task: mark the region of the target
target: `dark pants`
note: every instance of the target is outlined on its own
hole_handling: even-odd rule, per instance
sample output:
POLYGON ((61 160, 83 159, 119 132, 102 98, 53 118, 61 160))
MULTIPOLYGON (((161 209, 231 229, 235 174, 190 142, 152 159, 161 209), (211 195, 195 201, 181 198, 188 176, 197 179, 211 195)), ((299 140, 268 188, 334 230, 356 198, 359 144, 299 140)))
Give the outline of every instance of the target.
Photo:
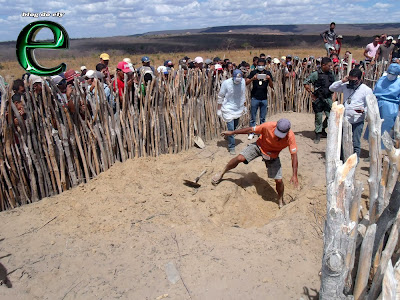
MULTIPOLYGON (((228 131, 234 131, 237 127, 239 122, 239 118, 238 118, 228 122, 227 123, 227 127, 228 131)), ((233 135, 229 136, 228 137, 228 148, 231 149, 235 149, 235 139, 233 135)))
POLYGON ((361 137, 364 125, 364 121, 354 124, 352 124, 352 129, 353 145, 354 153, 356 153, 358 158, 360 157, 361 147, 361 137))
POLYGON ((256 125, 257 113, 259 107, 260 109, 260 124, 264 123, 267 113, 267 104, 268 104, 266 99, 264 100, 260 100, 253 98, 251 98, 251 110, 250 127, 254 127, 256 125))
POLYGON ((327 128, 329 116, 332 104, 332 100, 330 99, 316 99, 313 103, 313 108, 315 115, 315 131, 316 133, 320 133, 327 128), (323 121, 322 122, 323 116, 325 113, 325 120, 323 121))

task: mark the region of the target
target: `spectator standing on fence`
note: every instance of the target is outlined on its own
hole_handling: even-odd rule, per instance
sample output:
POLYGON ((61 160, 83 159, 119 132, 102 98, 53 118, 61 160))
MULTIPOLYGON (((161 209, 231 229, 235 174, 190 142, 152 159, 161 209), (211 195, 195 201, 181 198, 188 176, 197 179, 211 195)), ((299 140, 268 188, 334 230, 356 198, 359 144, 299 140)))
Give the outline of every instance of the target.
POLYGON ((366 100, 367 96, 373 94, 372 89, 362 83, 362 73, 360 69, 352 69, 349 74, 349 76, 346 76, 341 80, 334 82, 329 88, 331 92, 343 93, 343 101, 345 108, 344 116, 352 126, 353 148, 359 159, 361 149, 361 137, 364 125, 365 115, 366 117, 367 104, 366 100))
MULTIPOLYGON (((217 115, 221 117, 227 125, 227 129, 230 131, 234 131, 238 125, 240 116, 247 110, 245 105, 246 99, 246 86, 242 71, 237 69, 233 71, 233 77, 228 79, 222 82, 220 90, 218 94, 218 106, 217 115)), ((235 140, 233 136, 228 136, 228 149, 231 155, 235 155, 235 140)))
MULTIPOLYGON (((258 59, 257 69, 251 72, 246 80, 246 85, 253 83, 251 91, 251 108, 250 127, 255 127, 256 123, 258 108, 260 111, 259 117, 260 119, 260 124, 264 123, 267 114, 268 100, 267 102, 268 94, 268 87, 273 88, 273 80, 271 72, 265 70, 265 59, 258 59)), ((254 138, 254 133, 249 133, 248 139, 250 140, 254 138)))
POLYGON ((331 70, 332 68, 332 62, 330 58, 324 57, 321 62, 321 67, 316 71, 310 74, 310 76, 305 79, 303 83, 306 90, 310 93, 313 102, 312 104, 315 115, 315 136, 314 143, 317 144, 320 142, 321 135, 326 137, 326 129, 328 125, 328 120, 332 104, 332 92, 328 89, 335 80, 334 75, 331 70), (311 89, 310 84, 314 84, 314 93, 311 89), (325 119, 323 122, 323 114, 325 114, 325 119))
POLYGON ((320 35, 322 38, 324 42, 325 48, 327 52, 328 57, 330 53, 330 48, 335 46, 337 35, 335 31, 336 24, 334 23, 336 22, 332 22, 329 29, 321 33, 320 35))
POLYGON ((366 64, 370 64, 372 62, 376 55, 376 53, 379 47, 379 43, 380 39, 379 35, 376 35, 374 38, 373 42, 367 45, 364 51, 365 62, 366 64))
POLYGON ((380 44, 376 54, 376 58, 375 58, 377 62, 388 62, 390 63, 392 59, 392 55, 394 47, 394 44, 392 44, 393 38, 392 36, 389 36, 383 44, 380 44))
POLYGON ((247 164, 253 160, 261 156, 267 168, 268 177, 275 180, 276 188, 278 199, 279 208, 286 204, 283 197, 284 193, 284 184, 282 178, 282 169, 279 154, 284 148, 289 147, 289 151, 291 155, 293 175, 289 181, 298 187, 298 181, 297 172, 298 166, 297 147, 294 134, 291 128, 291 122, 287 119, 281 119, 277 122, 267 122, 257 126, 231 131, 227 131, 221 132, 222 136, 231 136, 235 134, 259 134, 260 136, 256 143, 251 143, 237 156, 229 161, 221 173, 216 173, 212 178, 212 184, 216 185, 220 183, 223 177, 226 172, 237 167, 241 163, 247 164))

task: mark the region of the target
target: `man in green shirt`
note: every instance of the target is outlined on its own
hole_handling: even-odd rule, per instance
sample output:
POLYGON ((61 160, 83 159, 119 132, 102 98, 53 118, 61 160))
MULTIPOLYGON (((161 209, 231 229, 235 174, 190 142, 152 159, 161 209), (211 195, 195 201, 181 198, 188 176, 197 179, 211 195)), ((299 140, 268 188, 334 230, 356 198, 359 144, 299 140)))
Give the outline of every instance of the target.
POLYGON ((315 136, 314 143, 317 144, 320 142, 321 135, 326 136, 326 129, 328 124, 328 120, 332 104, 332 93, 329 89, 329 87, 335 80, 334 75, 331 70, 332 68, 332 62, 330 58, 324 57, 321 62, 321 67, 316 71, 310 74, 310 76, 305 79, 303 83, 306 90, 310 93, 313 102, 312 104, 315 115, 315 136), (310 84, 314 84, 314 93, 311 89, 310 84), (324 113, 326 117, 324 121, 322 121, 324 113))

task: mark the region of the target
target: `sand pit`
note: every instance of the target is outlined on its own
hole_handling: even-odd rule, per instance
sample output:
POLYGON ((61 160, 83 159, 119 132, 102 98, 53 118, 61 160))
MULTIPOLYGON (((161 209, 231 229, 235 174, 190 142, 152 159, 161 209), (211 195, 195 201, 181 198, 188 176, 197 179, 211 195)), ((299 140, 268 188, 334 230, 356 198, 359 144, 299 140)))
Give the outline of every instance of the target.
MULTIPOLYGON (((325 176, 324 163, 325 139, 318 145, 313 145, 313 114, 284 113, 268 119, 277 120, 283 116, 292 121, 299 149, 299 191, 290 185, 291 165, 289 150, 285 149, 281 155, 285 186, 285 199, 292 202, 279 211, 273 181, 268 179, 264 165, 259 158, 247 166, 242 165, 226 175, 224 180, 215 188, 210 182, 212 175, 221 169, 231 157, 226 149, 227 142, 222 138, 208 143, 205 149, 194 148, 176 155, 166 155, 156 158, 143 158, 116 164, 109 170, 90 182, 55 197, 44 199, 34 204, 1 213, 0 244, 0 263, 7 271, 12 287, 0 286, 0 299, 156 299, 168 295, 168 299, 276 299, 313 299, 319 289, 319 274, 322 252, 322 218, 325 213, 325 176), (197 189, 183 185, 184 179, 193 180, 206 168, 207 172, 199 181, 201 187, 197 189), (166 264, 179 273, 175 285, 167 278, 166 264)), ((242 135, 236 151, 238 152, 250 142, 242 135)), ((358 168, 359 176, 365 176, 367 172, 363 161, 358 168)))

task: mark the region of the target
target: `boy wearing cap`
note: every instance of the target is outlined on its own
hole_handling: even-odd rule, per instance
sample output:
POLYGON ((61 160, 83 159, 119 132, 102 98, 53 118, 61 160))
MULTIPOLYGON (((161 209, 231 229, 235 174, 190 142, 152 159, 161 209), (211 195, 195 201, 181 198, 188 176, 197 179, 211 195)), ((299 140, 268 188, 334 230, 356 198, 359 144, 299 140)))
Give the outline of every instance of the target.
POLYGON ((250 127, 232 131, 225 131, 220 134, 223 136, 230 136, 236 134, 246 134, 254 133, 256 134, 261 134, 256 143, 249 144, 239 155, 229 161, 222 173, 215 174, 212 179, 212 183, 216 185, 221 182, 223 177, 226 172, 237 167, 238 164, 242 162, 246 164, 258 157, 261 156, 267 168, 268 177, 275 180, 278 197, 279 208, 286 204, 283 198, 284 190, 284 185, 282 179, 282 172, 281 163, 279 158, 279 154, 284 148, 289 147, 289 151, 291 155, 293 174, 290 182, 298 188, 298 181, 297 172, 298 166, 297 147, 294 134, 292 130, 290 130, 291 124, 288 119, 281 119, 277 122, 267 122, 258 126, 250 127))
POLYGON ((106 67, 106 68, 105 72, 104 72, 106 76, 106 80, 111 80, 110 72, 109 71, 108 66, 110 57, 109 56, 107 53, 102 53, 100 56, 100 63, 104 64, 106 67))
MULTIPOLYGON (((245 110, 246 92, 246 88, 245 81, 243 78, 243 74, 241 70, 237 69, 233 71, 233 77, 226 80, 221 84, 221 88, 218 97, 218 106, 217 115, 221 117, 226 123, 229 131, 234 131, 238 125, 240 116, 242 115, 245 110)), ((228 148, 231 155, 235 155, 235 140, 233 136, 228 136, 228 148)))
POLYGON ((145 56, 144 57, 143 56, 141 60, 142 62, 142 67, 138 68, 137 71, 139 75, 141 75, 141 71, 144 69, 146 69, 150 68, 152 71, 154 75, 155 71, 154 67, 150 65, 150 61, 151 61, 149 57, 145 56))

